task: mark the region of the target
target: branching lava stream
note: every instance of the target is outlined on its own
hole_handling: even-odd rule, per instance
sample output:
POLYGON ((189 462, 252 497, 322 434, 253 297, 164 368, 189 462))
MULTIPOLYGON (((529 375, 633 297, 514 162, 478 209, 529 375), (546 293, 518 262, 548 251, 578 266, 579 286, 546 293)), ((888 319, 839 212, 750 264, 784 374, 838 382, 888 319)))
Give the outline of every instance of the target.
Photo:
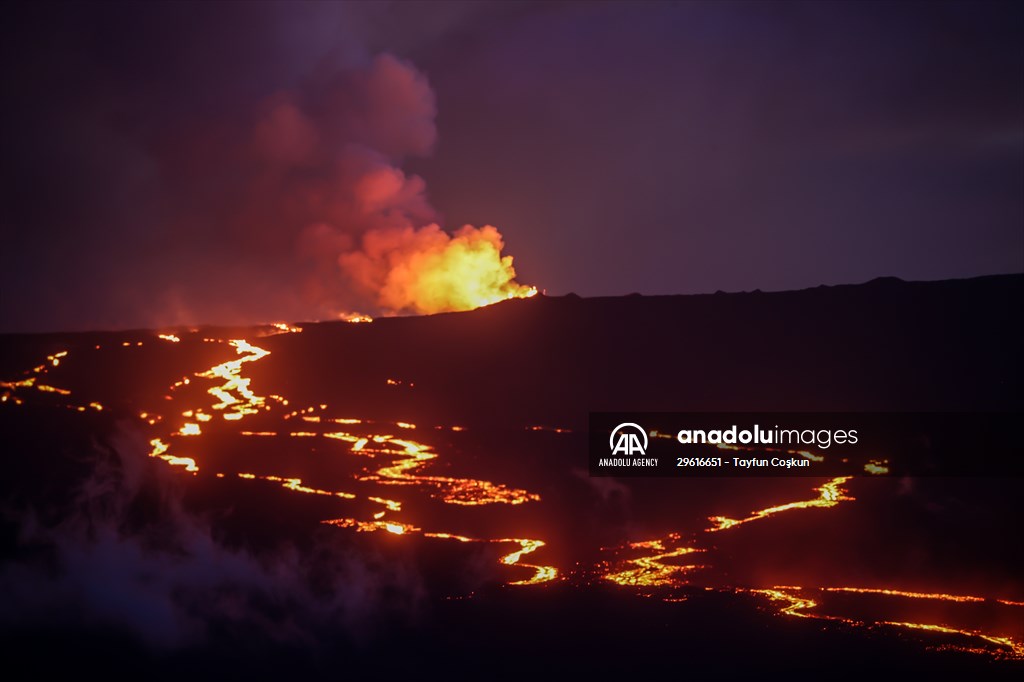
MULTIPOLYGON (((328 404, 293 406, 287 396, 255 391, 246 368, 271 354, 266 348, 242 338, 226 339, 204 337, 197 331, 175 331, 120 343, 116 351, 129 353, 146 343, 185 345, 214 344, 231 350, 225 360, 176 378, 148 409, 135 413, 149 440, 149 455, 187 473, 269 482, 296 494, 321 496, 338 505, 338 516, 321 521, 341 532, 374 533, 381 531, 396 536, 418 536, 430 541, 495 545, 502 551, 496 560, 507 585, 523 587, 563 582, 582 587, 598 581, 671 602, 684 601, 697 592, 719 592, 754 600, 783 617, 812 619, 881 632, 915 633, 928 646, 1004 658, 1024 659, 1024 645, 1019 634, 971 627, 958 622, 955 610, 943 622, 909 622, 895 606, 909 603, 939 603, 956 610, 982 606, 1018 617, 1024 603, 1004 598, 914 590, 913 586, 785 585, 736 585, 715 566, 716 539, 793 514, 821 514, 856 502, 849 476, 823 481, 804 499, 779 502, 737 517, 711 516, 705 529, 689 534, 673 532, 661 537, 635 540, 602 550, 609 559, 595 565, 565 569, 545 562, 549 540, 503 533, 476 536, 433 525, 425 518, 410 518, 407 510, 431 503, 451 506, 454 514, 473 515, 480 506, 510 514, 517 508, 541 503, 541 495, 512 485, 437 472, 443 458, 430 439, 417 434, 441 429, 458 433, 466 430, 460 425, 431 425, 423 429, 408 421, 383 422, 335 412, 328 404), (353 472, 344 489, 279 470, 228 470, 204 460, 202 447, 210 434, 228 434, 245 439, 286 439, 297 448, 315 444, 319 457, 353 472), (846 615, 850 600, 871 606, 872 617, 846 615)), ((82 400, 47 375, 91 350, 60 351, 15 379, 0 382, 0 403, 18 407, 30 399, 44 405, 81 411, 105 409, 98 401, 82 400)), ((263 336, 300 333, 302 328, 280 323, 263 329, 263 336)), ((538 437, 558 437, 568 429, 544 426, 524 426, 538 437)), ((885 461, 872 462, 866 473, 884 473, 885 461)), ((387 379, 392 386, 406 385, 401 379, 387 379)), ((814 453, 800 451, 797 455, 814 459, 814 453)))

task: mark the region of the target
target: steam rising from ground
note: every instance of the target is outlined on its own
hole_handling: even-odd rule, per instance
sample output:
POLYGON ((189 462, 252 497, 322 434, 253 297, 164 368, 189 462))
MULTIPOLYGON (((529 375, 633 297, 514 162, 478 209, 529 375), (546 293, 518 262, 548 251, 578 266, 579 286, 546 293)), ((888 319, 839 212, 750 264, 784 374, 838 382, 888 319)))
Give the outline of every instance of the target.
POLYGON ((185 510, 167 468, 147 457, 144 439, 124 426, 109 448, 98 448, 95 472, 81 483, 72 506, 57 515, 52 510, 12 515, 19 520, 18 556, 0 565, 0 631, 30 627, 106 628, 131 634, 158 649, 204 644, 213 632, 236 637, 252 637, 285 643, 316 643, 326 630, 347 638, 369 635, 369 628, 398 613, 402 619, 414 612, 423 592, 419 578, 411 567, 374 557, 372 553, 357 554, 323 538, 312 548, 243 549, 217 538, 206 522, 185 510))

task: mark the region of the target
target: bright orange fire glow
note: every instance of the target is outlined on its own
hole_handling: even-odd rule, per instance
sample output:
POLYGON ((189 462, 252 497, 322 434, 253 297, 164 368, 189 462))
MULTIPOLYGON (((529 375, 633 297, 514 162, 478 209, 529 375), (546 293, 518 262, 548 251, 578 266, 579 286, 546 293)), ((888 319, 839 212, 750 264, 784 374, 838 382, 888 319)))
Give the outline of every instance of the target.
POLYGON ((512 256, 501 256, 504 245, 500 232, 493 226, 474 227, 467 225, 452 234, 445 232, 437 225, 429 225, 419 229, 409 228, 370 231, 364 235, 362 249, 340 256, 339 263, 356 282, 375 296, 380 307, 393 313, 406 312, 421 314, 468 310, 513 298, 526 298, 537 294, 537 289, 517 283, 512 256))

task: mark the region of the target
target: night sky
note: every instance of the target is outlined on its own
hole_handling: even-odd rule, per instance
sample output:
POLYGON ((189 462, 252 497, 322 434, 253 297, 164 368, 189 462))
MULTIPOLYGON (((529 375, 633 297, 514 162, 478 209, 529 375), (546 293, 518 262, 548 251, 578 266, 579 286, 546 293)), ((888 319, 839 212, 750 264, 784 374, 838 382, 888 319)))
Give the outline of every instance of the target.
POLYGON ((522 281, 554 294, 607 295, 789 289, 892 277, 938 279, 1024 271, 1024 9, 1011 3, 665 3, 153 3, 49 4, 36 2, 7 8, 1 25, 5 75, 0 332, 333 318, 343 311, 380 312, 372 285, 376 258, 391 258, 375 236, 402 229, 419 245, 423 226, 495 225, 522 281))

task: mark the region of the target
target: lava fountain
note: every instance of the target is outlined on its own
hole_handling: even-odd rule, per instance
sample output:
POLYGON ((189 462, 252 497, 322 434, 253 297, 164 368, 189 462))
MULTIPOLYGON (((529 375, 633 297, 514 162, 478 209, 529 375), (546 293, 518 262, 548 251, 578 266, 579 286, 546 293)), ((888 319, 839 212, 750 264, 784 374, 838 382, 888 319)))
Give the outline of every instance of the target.
POLYGON ((467 225, 450 235, 434 223, 417 229, 411 228, 373 230, 364 235, 361 250, 340 255, 339 264, 361 289, 375 297, 380 308, 393 314, 406 312, 420 314, 469 310, 513 298, 529 298, 537 293, 537 288, 517 283, 512 255, 502 255, 504 241, 498 229, 489 225, 478 228, 467 225))

